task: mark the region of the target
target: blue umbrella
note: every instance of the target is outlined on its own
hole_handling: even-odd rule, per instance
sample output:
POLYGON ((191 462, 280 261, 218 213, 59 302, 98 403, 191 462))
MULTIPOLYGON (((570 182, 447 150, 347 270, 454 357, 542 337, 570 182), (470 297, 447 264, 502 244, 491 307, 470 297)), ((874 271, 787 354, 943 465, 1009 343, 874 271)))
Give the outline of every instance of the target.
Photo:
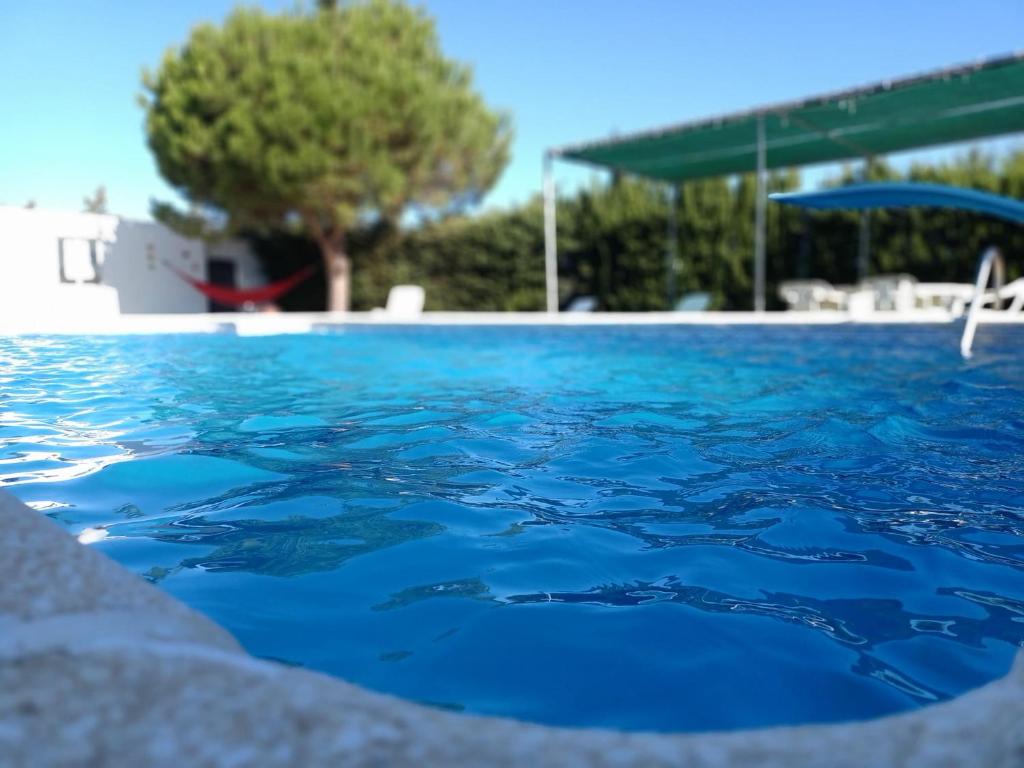
POLYGON ((1024 225, 1024 203, 1001 195, 950 186, 924 183, 896 182, 892 183, 864 183, 816 192, 776 193, 769 196, 773 201, 815 209, 860 209, 922 206, 961 209, 987 214, 1024 225))

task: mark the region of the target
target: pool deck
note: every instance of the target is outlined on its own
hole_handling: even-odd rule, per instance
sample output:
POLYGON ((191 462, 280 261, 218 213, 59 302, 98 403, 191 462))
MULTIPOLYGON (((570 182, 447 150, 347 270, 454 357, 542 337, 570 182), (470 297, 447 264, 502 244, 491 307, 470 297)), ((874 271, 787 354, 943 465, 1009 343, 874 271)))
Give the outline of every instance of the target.
MULTIPOLYGON (((152 315, 121 315, 87 318, 64 316, 57 312, 32 316, 0 317, 0 335, 94 335, 185 333, 225 333, 243 336, 321 332, 346 326, 387 325, 418 326, 519 326, 726 325, 793 326, 855 324, 949 324, 963 321, 946 311, 937 309, 908 312, 874 312, 862 316, 839 311, 793 312, 637 312, 557 313, 535 312, 428 312, 412 317, 390 315, 383 312, 237 313, 152 315)), ((1024 324, 1024 314, 984 309, 980 314, 981 323, 1024 324)))
POLYGON ((99 765, 178 766, 521 766, 532 768, 657 766, 795 768, 815 766, 1006 767, 1024 764, 1024 652, 1006 677, 950 701, 905 714, 857 723, 684 735, 624 733, 609 730, 557 728, 440 711, 372 692, 328 676, 249 657, 226 631, 80 541, 55 523, 0 490, 3 551, 0 574, 0 764, 20 768, 99 765))

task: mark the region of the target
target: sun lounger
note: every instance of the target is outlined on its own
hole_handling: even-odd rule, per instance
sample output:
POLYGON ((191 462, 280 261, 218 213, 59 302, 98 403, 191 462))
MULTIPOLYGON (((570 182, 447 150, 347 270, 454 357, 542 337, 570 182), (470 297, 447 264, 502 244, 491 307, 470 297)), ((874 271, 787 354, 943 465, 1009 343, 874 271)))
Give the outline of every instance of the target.
POLYGON ((916 278, 907 274, 884 274, 864 278, 860 283, 860 289, 869 290, 874 294, 874 310, 879 311, 892 311, 904 313, 913 310, 916 305, 915 288, 917 284, 916 278))
POLYGON ((422 313, 425 302, 425 291, 420 285, 395 285, 390 290, 385 308, 377 308, 373 310, 373 314, 386 316, 390 318, 401 319, 410 319, 419 317, 422 313))
POLYGON ((711 294, 706 292, 692 292, 683 295, 676 304, 675 311, 682 312, 700 312, 707 311, 711 303, 711 294))
MULTIPOLYGON (((778 193, 770 196, 775 201, 816 209, 845 209, 858 210, 885 207, 938 207, 972 211, 992 216, 1018 224, 1024 224, 1024 202, 992 193, 943 185, 903 182, 897 183, 867 183, 810 193, 778 193)), ((1018 279, 1005 286, 1001 286, 1003 267, 1002 257, 998 249, 990 246, 982 255, 978 267, 978 274, 960 345, 961 354, 966 358, 971 356, 975 330, 980 321, 984 304, 1008 301, 1007 313, 1019 313, 1024 307, 1024 279, 1018 279), (985 289, 994 273, 996 288, 993 292, 985 289)), ((893 300, 897 304, 902 300, 898 293, 893 300)), ((919 289, 914 287, 915 307, 919 289)))
POLYGON ((567 312, 577 313, 582 312, 592 312, 596 311, 597 305, 597 297, 586 295, 574 297, 565 310, 567 312))
POLYGON ((818 279, 784 281, 779 284, 778 296, 787 304, 789 309, 795 311, 815 311, 825 309, 841 310, 846 308, 848 296, 847 292, 837 289, 826 281, 818 279))

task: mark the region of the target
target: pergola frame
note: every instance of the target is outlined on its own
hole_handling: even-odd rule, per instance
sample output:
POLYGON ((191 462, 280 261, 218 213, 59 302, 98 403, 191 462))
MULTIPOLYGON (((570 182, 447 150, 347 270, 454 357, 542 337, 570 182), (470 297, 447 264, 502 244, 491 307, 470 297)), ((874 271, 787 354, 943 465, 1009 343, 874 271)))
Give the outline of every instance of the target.
MULTIPOLYGON (((871 160, 884 154, 1024 131, 1024 54, 1016 54, 792 102, 782 103, 714 118, 682 123, 644 132, 546 150, 543 161, 543 175, 546 305, 549 312, 559 311, 556 233, 557 192, 554 179, 554 160, 559 159, 586 163, 614 171, 677 185, 686 180, 752 172, 756 175, 753 305, 758 313, 766 309, 766 229, 767 175, 768 169, 861 159, 863 177, 871 160)), ((865 275, 870 254, 868 213, 861 218, 857 264, 860 277, 865 275)), ((675 235, 675 197, 668 223, 670 236, 666 254, 669 265, 670 285, 666 292, 670 302, 674 297, 675 235)))

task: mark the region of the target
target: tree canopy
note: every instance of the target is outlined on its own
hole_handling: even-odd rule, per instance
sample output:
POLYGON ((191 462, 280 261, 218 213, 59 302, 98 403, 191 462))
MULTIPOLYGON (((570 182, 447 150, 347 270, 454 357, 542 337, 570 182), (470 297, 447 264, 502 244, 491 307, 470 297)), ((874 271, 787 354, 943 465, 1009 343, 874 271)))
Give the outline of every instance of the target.
POLYGON ((199 210, 231 230, 301 230, 318 244, 329 275, 330 309, 348 308, 349 268, 345 234, 374 217, 396 222, 410 206, 439 210, 456 209, 479 200, 495 182, 507 163, 511 130, 507 116, 488 107, 473 86, 470 69, 443 56, 431 18, 399 0, 368 0, 350 3, 321 3, 316 10, 271 15, 257 9, 239 8, 220 26, 205 24, 195 28, 185 45, 168 51, 158 69, 143 75, 147 138, 163 176, 199 210))
POLYGON ((83 198, 83 211, 90 213, 108 213, 108 207, 107 193, 105 185, 99 185, 91 196, 87 196, 83 198))

